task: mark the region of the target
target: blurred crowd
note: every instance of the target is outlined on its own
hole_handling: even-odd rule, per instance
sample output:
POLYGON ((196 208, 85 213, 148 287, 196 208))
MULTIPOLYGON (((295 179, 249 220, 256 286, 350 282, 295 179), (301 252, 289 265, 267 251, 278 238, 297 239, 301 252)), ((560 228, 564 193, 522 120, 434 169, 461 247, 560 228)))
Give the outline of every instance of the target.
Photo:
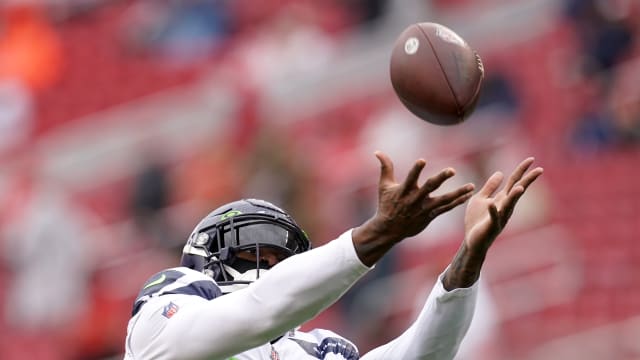
POLYGON ((576 126, 573 141, 580 151, 590 152, 610 148, 636 146, 640 140, 640 112, 638 98, 639 89, 637 81, 640 72, 637 62, 621 65, 637 54, 637 40, 639 23, 637 19, 640 14, 631 1, 613 2, 615 5, 600 1, 567 1, 566 17, 575 28, 579 53, 576 63, 576 69, 586 82, 590 82, 593 89, 576 126))
MULTIPOLYGON (((417 6, 423 21, 443 21, 469 9, 487 17, 502 7, 527 1, 402 0, 294 1, 205 0, 35 1, 4 1, 0 7, 0 298, 0 351, 2 359, 103 359, 120 357, 131 305, 142 282, 159 269, 176 265, 183 243, 196 221, 219 204, 242 197, 264 198, 290 211, 318 246, 373 215, 378 167, 372 154, 378 148, 391 154, 401 173, 418 157, 426 157, 432 172, 451 165, 459 171, 454 182, 483 181, 495 169, 509 171, 522 156, 534 155, 549 172, 526 200, 513 229, 498 247, 483 281, 478 313, 460 359, 543 358, 545 342, 640 315, 640 284, 631 265, 640 258, 640 247, 629 242, 639 235, 640 193, 632 188, 640 140, 640 7, 635 1, 565 0, 553 8, 550 28, 533 30, 512 46, 484 48, 483 38, 472 38, 485 62, 486 78, 476 112, 464 125, 448 128, 435 127, 410 116, 385 83, 348 91, 304 80, 332 72, 354 40, 365 42, 368 34, 384 33, 398 8, 417 6), (162 100, 144 102, 155 94, 186 88, 194 91, 177 97, 188 106, 193 97, 208 97, 212 90, 201 83, 209 78, 225 91, 228 114, 203 108, 186 109, 215 125, 202 135, 186 114, 177 116, 171 139, 187 139, 180 151, 157 138, 137 139, 162 125, 125 106, 160 107, 162 100), (71 165, 62 173, 55 168, 89 153, 99 154, 84 162, 95 170, 89 176, 71 165), (284 111, 272 105, 274 90, 296 86, 284 111), (114 164, 107 149, 134 138, 122 164, 114 164), (64 134, 75 134, 72 142, 83 144, 55 160, 47 150, 63 148, 70 141, 64 134), (121 138, 101 137, 103 129, 121 129, 121 138), (107 114, 114 123, 100 123, 100 114, 107 114), (616 209, 605 208, 604 200, 617 203, 616 209)), ((427 232, 395 249, 347 296, 312 323, 344 333, 364 350, 395 336, 414 312, 415 297, 423 297, 460 242, 462 213, 457 211, 433 224, 427 232)), ((613 348, 616 352, 640 356, 640 350, 613 348)), ((371 47, 390 49, 390 45, 371 39, 371 47)), ((343 86, 354 81, 332 78, 343 86)))

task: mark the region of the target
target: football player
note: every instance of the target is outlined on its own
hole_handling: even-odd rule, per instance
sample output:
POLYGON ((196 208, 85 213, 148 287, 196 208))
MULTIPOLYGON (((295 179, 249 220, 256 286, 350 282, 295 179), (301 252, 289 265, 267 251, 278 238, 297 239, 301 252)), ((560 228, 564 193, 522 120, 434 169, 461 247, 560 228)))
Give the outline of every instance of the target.
POLYGON ((448 167, 419 185, 418 179, 425 165, 424 159, 417 160, 404 181, 396 182, 392 162, 386 154, 376 152, 381 165, 377 213, 363 224, 345 232, 335 240, 312 250, 307 236, 285 211, 266 201, 247 199, 224 205, 213 211, 196 226, 184 247, 181 266, 156 273, 144 284, 134 304, 127 335, 125 359, 188 359, 283 360, 326 359, 342 360, 453 359, 472 319, 480 271, 488 249, 507 223, 519 198, 543 171, 540 167, 529 171, 534 159, 524 159, 501 188, 503 174, 495 172, 474 196, 474 185, 467 184, 442 195, 433 195, 434 191, 456 173, 448 167), (464 221, 465 237, 451 264, 443 272, 414 323, 394 340, 361 356, 354 344, 332 331, 321 329, 303 332, 298 327, 335 302, 393 246, 404 239, 422 232, 433 219, 468 200, 464 221))

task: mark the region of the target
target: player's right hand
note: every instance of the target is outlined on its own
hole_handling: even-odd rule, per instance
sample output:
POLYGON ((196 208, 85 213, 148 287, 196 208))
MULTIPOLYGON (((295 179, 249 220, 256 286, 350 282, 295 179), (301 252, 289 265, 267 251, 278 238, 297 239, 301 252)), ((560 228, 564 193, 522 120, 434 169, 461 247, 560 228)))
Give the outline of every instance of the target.
POLYGON ((426 164, 425 160, 421 159, 417 160, 405 179, 401 182, 395 181, 393 163, 387 155, 381 152, 375 152, 381 166, 378 190, 378 206, 376 214, 361 226, 354 229, 352 236, 357 253, 365 265, 371 266, 395 244, 406 238, 419 234, 438 216, 450 210, 463 203, 471 197, 474 186, 469 183, 442 195, 432 196, 432 192, 436 190, 448 179, 455 175, 454 169, 450 168, 443 169, 437 174, 427 179, 422 185, 417 184, 419 177, 426 164))

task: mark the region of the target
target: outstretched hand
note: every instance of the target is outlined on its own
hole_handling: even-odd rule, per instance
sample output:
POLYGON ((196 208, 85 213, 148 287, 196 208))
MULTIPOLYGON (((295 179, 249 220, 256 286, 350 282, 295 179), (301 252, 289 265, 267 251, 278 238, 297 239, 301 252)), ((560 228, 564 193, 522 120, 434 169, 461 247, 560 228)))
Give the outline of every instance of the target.
POLYGON ((539 167, 529 170, 534 160, 533 158, 527 158, 518 165, 502 189, 498 190, 503 182, 504 176, 501 172, 494 173, 486 182, 482 188, 469 200, 464 216, 465 234, 464 241, 443 278, 443 284, 446 290, 469 287, 478 280, 487 251, 508 223, 518 201, 528 188, 542 173, 543 169, 539 167))
POLYGON ((404 239, 418 234, 426 228, 428 224, 438 216, 450 210, 463 203, 470 198, 474 188, 473 184, 467 184, 442 195, 433 196, 432 192, 436 190, 448 179, 455 175, 455 171, 451 168, 443 169, 437 174, 427 179, 422 185, 417 184, 419 177, 426 164, 425 160, 421 159, 416 161, 405 179, 401 182, 397 182, 395 178, 393 163, 387 155, 381 152, 375 152, 380 164, 380 176, 378 190, 378 208, 376 214, 364 224, 354 230, 352 235, 356 251, 365 265, 372 265, 394 245, 404 239))
POLYGON ((504 175, 500 172, 496 172, 488 179, 484 185, 469 201, 466 209, 464 221, 465 229, 465 244, 471 252, 486 252, 496 238, 503 230, 510 218, 518 201, 528 188, 542 173, 543 169, 538 167, 528 172, 527 171, 535 160, 530 157, 521 162, 511 175, 503 188, 497 191, 503 181, 504 175))
POLYGON ((399 239, 413 236, 418 234, 424 230, 428 224, 438 216, 450 210, 463 203, 471 197, 474 186, 469 183, 454 190, 439 196, 432 196, 431 193, 437 189, 447 180, 455 175, 455 170, 451 168, 444 169, 435 175, 427 179, 423 185, 419 186, 418 179, 426 164, 425 160, 421 159, 417 160, 405 179, 400 184, 395 180, 393 163, 388 156, 380 152, 376 152, 376 156, 380 162, 381 170, 378 191, 378 207, 377 216, 385 221, 388 230, 397 235, 399 239))

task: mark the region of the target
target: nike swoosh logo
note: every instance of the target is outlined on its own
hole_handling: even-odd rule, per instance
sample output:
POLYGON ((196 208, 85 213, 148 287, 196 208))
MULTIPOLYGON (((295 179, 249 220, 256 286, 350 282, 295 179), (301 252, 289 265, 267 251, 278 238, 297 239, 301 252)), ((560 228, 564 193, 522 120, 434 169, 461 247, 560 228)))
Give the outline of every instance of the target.
POLYGON ((162 283, 166 280, 166 276, 167 275, 163 274, 158 279, 151 282, 145 286, 144 287, 143 289, 146 289, 155 285, 157 285, 162 283))

